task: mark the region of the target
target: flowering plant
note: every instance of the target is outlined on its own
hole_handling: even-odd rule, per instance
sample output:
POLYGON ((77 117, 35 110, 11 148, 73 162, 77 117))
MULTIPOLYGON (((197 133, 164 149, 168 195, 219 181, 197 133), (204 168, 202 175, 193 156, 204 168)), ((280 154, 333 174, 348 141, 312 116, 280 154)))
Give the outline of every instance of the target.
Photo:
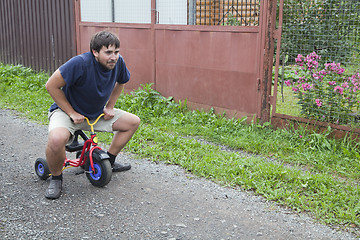
POLYGON ((346 124, 352 122, 354 113, 358 110, 359 106, 358 96, 360 92, 360 74, 358 73, 348 76, 345 75, 345 69, 340 66, 340 63, 328 63, 324 64, 324 68, 321 70, 319 62, 322 58, 314 52, 305 57, 299 54, 295 60, 298 70, 294 72, 299 78, 285 81, 285 84, 290 87, 298 99, 298 103, 301 107, 301 114, 307 118, 339 124, 346 124))

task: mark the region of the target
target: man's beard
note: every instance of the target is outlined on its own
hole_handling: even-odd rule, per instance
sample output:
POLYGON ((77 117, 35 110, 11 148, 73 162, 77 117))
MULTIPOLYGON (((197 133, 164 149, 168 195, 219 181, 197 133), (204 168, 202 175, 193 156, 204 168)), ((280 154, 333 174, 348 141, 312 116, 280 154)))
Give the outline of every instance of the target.
POLYGON ((100 63, 102 66, 103 67, 108 70, 113 70, 114 69, 116 65, 116 61, 109 61, 107 62, 105 63, 107 64, 100 63), (111 63, 112 63, 114 64, 112 65, 107 65, 111 63))

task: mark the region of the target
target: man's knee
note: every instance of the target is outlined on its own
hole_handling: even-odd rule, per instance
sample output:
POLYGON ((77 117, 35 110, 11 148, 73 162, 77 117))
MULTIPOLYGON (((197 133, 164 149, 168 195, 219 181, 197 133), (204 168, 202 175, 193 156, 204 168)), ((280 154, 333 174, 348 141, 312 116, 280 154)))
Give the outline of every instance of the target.
POLYGON ((133 127, 137 129, 139 127, 141 120, 138 116, 134 115, 131 116, 133 116, 132 123, 133 127))
POLYGON ((48 141, 47 146, 54 151, 61 150, 64 148, 70 137, 70 133, 67 129, 61 128, 57 128, 50 131, 48 137, 48 141))
POLYGON ((128 121, 128 130, 135 132, 139 126, 141 121, 139 117, 133 114, 131 114, 128 121))
POLYGON ((130 131, 136 130, 139 126, 141 121, 139 117, 135 115, 130 113, 126 113, 126 114, 120 117, 113 125, 113 130, 116 131, 127 131, 132 130, 130 131))

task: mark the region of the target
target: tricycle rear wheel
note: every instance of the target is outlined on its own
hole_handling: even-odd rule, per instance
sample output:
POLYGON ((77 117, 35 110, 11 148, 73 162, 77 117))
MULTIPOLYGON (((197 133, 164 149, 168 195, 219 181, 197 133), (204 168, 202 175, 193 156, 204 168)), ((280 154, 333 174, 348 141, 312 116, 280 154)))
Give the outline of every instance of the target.
POLYGON ((37 175, 40 179, 45 180, 50 177, 50 171, 48 167, 47 161, 46 160, 42 158, 37 158, 35 162, 35 171, 37 175))

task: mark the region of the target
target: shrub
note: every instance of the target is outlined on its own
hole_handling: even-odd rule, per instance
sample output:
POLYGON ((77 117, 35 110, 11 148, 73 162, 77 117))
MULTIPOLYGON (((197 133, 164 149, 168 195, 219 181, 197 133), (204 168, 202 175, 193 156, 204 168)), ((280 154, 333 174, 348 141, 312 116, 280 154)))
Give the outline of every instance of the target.
POLYGON ((285 81, 285 84, 292 87, 293 92, 299 100, 298 103, 301 108, 301 114, 307 118, 338 124, 347 124, 353 121, 359 108, 359 103, 358 98, 360 87, 360 74, 358 73, 346 76, 345 69, 341 67, 340 63, 325 63, 324 68, 320 68, 321 64, 320 63, 321 57, 314 52, 305 57, 299 54, 295 61, 298 67, 295 73, 299 78, 285 81))

